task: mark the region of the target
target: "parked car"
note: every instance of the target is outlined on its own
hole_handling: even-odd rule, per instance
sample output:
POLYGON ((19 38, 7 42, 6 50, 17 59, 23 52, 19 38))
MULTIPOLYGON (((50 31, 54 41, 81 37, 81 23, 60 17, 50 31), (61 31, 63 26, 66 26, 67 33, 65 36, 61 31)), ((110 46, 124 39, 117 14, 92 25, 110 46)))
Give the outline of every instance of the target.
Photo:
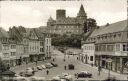
POLYGON ((33 71, 33 69, 31 68, 27 68, 26 71, 33 71))
POLYGON ((32 77, 31 76, 30 81, 46 81, 45 78, 46 77, 32 77))
POLYGON ((60 77, 56 76, 57 77, 53 77, 51 81, 61 81, 60 77))
POLYGON ((73 64, 69 64, 68 67, 69 70, 74 70, 74 65, 73 64))
POLYGON ((45 69, 46 69, 46 66, 45 65, 41 65, 42 68, 45 69))
POLYGON ((65 76, 66 81, 73 81, 73 79, 72 75, 67 75, 69 76, 65 76))
POLYGON ((38 71, 37 67, 33 67, 32 69, 34 72, 38 72, 38 71))
POLYGON ((76 73, 75 76, 75 77, 80 78, 88 78, 86 77, 91 78, 92 76, 92 74, 86 71, 81 71, 80 73, 76 73))
POLYGON ((70 74, 66 73, 62 73, 62 76, 68 76, 70 74))
POLYGON ((58 67, 58 65, 54 63, 51 62, 51 63, 53 66, 54 67, 58 67))
POLYGON ((34 74, 34 72, 30 70, 25 70, 27 71, 23 71, 19 73, 20 76, 27 77, 35 75, 34 74))
POLYGON ((46 63, 45 67, 49 69, 53 67, 54 66, 50 63, 46 63))
POLYGON ((102 81, 119 81, 114 77, 109 77, 106 79, 102 81))
POLYGON ((73 81, 73 79, 72 75, 70 75, 67 73, 62 73, 62 75, 59 75, 55 76, 60 78, 58 79, 61 79, 63 81, 73 81))
POLYGON ((42 70, 43 69, 42 66, 37 66, 38 71, 39 70, 42 70))
POLYGON ((27 81, 29 80, 25 77, 24 77, 18 76, 20 77, 15 77, 14 76, 13 81, 27 81))

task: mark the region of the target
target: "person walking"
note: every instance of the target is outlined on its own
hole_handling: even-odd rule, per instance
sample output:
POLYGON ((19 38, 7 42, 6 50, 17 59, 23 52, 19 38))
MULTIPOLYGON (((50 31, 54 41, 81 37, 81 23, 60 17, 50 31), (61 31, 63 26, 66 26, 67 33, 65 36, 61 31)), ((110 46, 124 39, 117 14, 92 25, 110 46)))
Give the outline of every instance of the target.
POLYGON ((53 63, 55 61, 54 57, 53 59, 53 63))
POLYGON ((78 61, 78 56, 77 59, 78 61))
POLYGON ((64 67, 66 71, 66 64, 64 67))
POLYGON ((47 70, 46 72, 48 76, 49 72, 49 71, 47 70))

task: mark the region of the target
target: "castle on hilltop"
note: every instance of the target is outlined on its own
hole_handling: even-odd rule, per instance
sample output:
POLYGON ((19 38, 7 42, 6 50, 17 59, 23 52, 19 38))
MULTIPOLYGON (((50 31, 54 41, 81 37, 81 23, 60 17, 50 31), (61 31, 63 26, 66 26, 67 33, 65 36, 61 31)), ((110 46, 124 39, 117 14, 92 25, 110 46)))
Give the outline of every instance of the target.
POLYGON ((83 33, 84 31, 83 30, 84 26, 84 22, 87 20, 87 16, 84 9, 83 5, 81 5, 80 9, 76 17, 66 17, 66 10, 62 9, 56 10, 56 20, 55 20, 51 17, 48 19, 47 24, 47 29, 48 33, 55 34, 62 34, 60 35, 67 34, 78 34, 78 35, 83 33))

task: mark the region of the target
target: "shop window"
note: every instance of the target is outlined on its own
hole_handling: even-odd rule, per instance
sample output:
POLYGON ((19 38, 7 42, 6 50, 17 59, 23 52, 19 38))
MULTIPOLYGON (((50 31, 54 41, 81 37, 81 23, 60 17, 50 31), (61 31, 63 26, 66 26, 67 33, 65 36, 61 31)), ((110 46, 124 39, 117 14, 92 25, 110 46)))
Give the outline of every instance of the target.
POLYGON ((93 56, 90 56, 90 61, 93 61, 93 56))

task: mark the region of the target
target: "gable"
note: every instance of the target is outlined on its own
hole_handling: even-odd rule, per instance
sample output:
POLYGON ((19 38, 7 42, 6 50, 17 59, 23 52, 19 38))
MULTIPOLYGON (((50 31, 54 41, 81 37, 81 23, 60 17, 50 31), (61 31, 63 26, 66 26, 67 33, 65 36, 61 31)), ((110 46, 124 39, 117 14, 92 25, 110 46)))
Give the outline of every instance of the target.
POLYGON ((38 39, 38 38, 35 32, 33 31, 31 31, 30 34, 29 38, 32 39, 38 39))

